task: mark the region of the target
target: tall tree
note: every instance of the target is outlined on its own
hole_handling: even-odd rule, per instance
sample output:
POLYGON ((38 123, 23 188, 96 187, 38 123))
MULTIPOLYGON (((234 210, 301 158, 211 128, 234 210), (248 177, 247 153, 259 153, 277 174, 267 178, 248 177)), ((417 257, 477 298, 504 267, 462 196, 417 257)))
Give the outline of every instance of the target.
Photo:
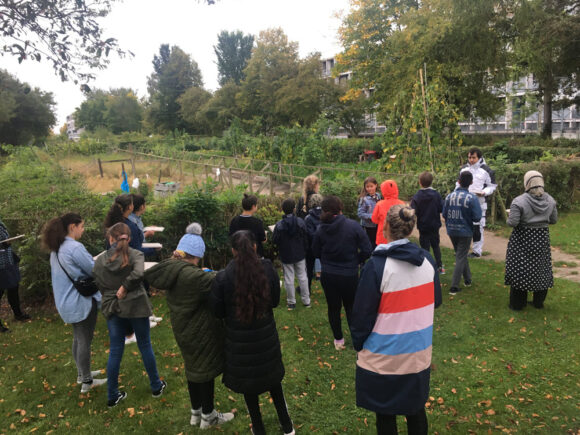
POLYGON ((222 31, 218 36, 218 44, 213 48, 217 58, 218 74, 218 79, 220 86, 224 86, 227 82, 231 81, 239 85, 244 78, 244 71, 251 56, 254 40, 254 35, 245 35, 240 31, 232 32, 222 31))
POLYGON ((212 97, 202 106, 196 116, 198 120, 208 126, 212 134, 217 135, 223 133, 230 125, 234 119, 241 116, 240 110, 237 105, 236 96, 240 91, 240 87, 233 82, 228 82, 214 93, 212 97))
POLYGON ((103 69, 108 63, 108 55, 112 50, 122 57, 131 53, 120 48, 115 38, 105 37, 99 19, 105 17, 110 11, 115 0, 56 0, 52 1, 26 0, 14 1, 5 0, 0 2, 0 30, 1 52, 17 56, 19 63, 25 60, 48 61, 62 80, 73 79, 75 83, 79 80, 85 81, 95 78, 90 69, 103 69))
POLYGON ((80 107, 75 110, 75 122, 78 127, 82 127, 90 131, 94 131, 99 128, 103 128, 107 129, 113 133, 118 134, 127 131, 139 131, 141 128, 141 124, 143 116, 143 107, 131 89, 123 88, 119 88, 106 91, 97 89, 88 93, 85 100, 80 107))
POLYGON ((559 99, 564 99, 576 93, 580 87, 580 3, 576 0, 514 0, 513 31, 514 38, 512 43, 514 59, 517 72, 523 75, 532 74, 539 87, 540 96, 543 102, 543 115, 542 135, 551 137, 552 131, 552 114, 553 104, 559 99))
POLYGON ((199 115, 201 108, 211 99, 212 94, 204 89, 199 87, 191 87, 184 92, 177 100, 180 107, 179 115, 186 124, 187 131, 196 134, 202 134, 208 131, 207 123, 199 115))
POLYGON ((105 114, 105 120, 106 126, 112 133, 117 134, 127 131, 140 131, 143 117, 143 106, 136 96, 133 90, 126 88, 118 88, 109 91, 105 105, 106 109, 105 114))
POLYGON ((6 143, 16 145, 30 144, 41 141, 50 134, 50 128, 55 122, 54 108, 55 104, 52 93, 44 92, 37 88, 32 88, 27 84, 21 82, 5 70, 0 70, 0 143, 6 143))
POLYGON ((245 71, 246 77, 241 84, 240 91, 236 97, 242 119, 262 132, 268 132, 276 127, 296 124, 308 125, 316 119, 320 112, 320 100, 324 87, 324 82, 321 76, 319 55, 315 54, 303 60, 299 59, 297 42, 291 42, 280 28, 261 31, 255 48, 245 71))
POLYGON ((176 129, 184 129, 186 125, 179 115, 180 106, 177 99, 190 87, 203 87, 202 75, 197 64, 191 57, 178 47, 173 45, 171 49, 167 43, 160 46, 159 55, 155 55, 153 61, 154 72, 148 79, 148 89, 150 97, 150 104, 147 115, 151 124, 159 131, 172 131, 176 129))
MULTIPOLYGON (((428 80, 437 78, 447 90, 445 94, 450 103, 460 107, 465 116, 493 117, 502 107, 495 90, 506 81, 506 14, 502 3, 494 0, 479 0, 475 2, 468 0, 351 0, 351 13, 344 19, 340 34, 344 50, 338 57, 339 71, 353 71, 352 87, 358 90, 374 88, 373 101, 380 104, 378 110, 381 118, 386 119, 396 103, 401 104, 400 92, 410 92, 417 79, 417 72, 426 66, 428 80)), ((407 106, 412 101, 408 97, 407 106)))

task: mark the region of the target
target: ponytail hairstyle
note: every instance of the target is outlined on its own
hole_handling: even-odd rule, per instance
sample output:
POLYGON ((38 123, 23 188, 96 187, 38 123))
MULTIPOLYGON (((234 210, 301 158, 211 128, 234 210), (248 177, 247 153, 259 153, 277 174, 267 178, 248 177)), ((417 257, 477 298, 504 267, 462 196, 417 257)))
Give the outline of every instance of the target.
POLYGON ((333 220, 335 216, 341 213, 343 206, 342 202, 339 197, 332 195, 325 196, 321 204, 322 212, 320 218, 321 222, 325 223, 329 223, 333 220))
POLYGON ((375 177, 369 176, 364 180, 363 185, 359 198, 364 198, 367 194, 366 189, 366 185, 369 183, 375 184, 375 185, 378 191, 378 183, 375 177))
POLYGON ((63 215, 52 219, 46 223, 42 231, 41 242, 44 249, 50 252, 57 252, 68 234, 68 229, 71 224, 77 225, 84 221, 78 213, 67 213, 63 215))
POLYGON ((127 224, 121 223, 117 223, 108 229, 107 233, 107 237, 112 237, 114 241, 113 246, 111 246, 115 248, 115 252, 108 261, 111 262, 115 261, 120 255, 122 258, 121 268, 126 267, 129 263, 129 256, 128 252, 131 232, 127 224))
POLYGON ((409 236, 413 230, 417 219, 415 214, 415 210, 405 205, 398 204, 391 207, 388 212, 386 218, 387 225, 384 226, 384 232, 386 233, 388 227, 392 239, 388 241, 393 241, 405 238, 409 236))
POLYGON ((116 197, 105 219, 104 225, 106 229, 110 228, 117 223, 123 222, 124 218, 123 215, 126 211, 133 203, 131 194, 124 194, 116 197))
POLYGON ((262 263, 255 250, 256 241, 253 233, 247 230, 241 230, 234 233, 231 238, 231 243, 235 253, 236 270, 235 271, 235 280, 234 299, 236 306, 236 318, 243 324, 249 324, 253 320, 262 318, 267 313, 270 306, 270 286, 262 263))

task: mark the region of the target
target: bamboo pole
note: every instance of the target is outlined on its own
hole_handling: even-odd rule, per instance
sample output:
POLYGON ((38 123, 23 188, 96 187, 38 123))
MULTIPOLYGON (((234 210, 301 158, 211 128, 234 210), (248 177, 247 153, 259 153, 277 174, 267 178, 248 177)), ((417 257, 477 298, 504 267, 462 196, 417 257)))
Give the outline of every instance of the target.
POLYGON ((427 106, 425 93, 425 89, 423 81, 423 70, 419 69, 420 80, 421 86, 423 106, 425 121, 426 128, 427 142, 430 158, 431 167, 431 171, 434 172, 433 156, 432 153, 430 137, 429 128, 430 130, 427 106))

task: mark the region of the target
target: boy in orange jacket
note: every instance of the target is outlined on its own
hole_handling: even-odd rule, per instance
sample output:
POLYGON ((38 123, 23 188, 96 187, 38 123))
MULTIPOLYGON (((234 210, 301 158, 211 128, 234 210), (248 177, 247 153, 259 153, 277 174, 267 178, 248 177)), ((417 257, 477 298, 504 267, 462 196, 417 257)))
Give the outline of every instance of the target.
POLYGON ((398 198, 399 193, 397 183, 393 180, 386 180, 381 185, 381 192, 384 199, 376 203, 371 219, 374 223, 378 225, 377 232, 376 241, 376 245, 389 243, 388 242, 383 233, 383 229, 386 217, 389 210, 393 205, 402 204, 405 203, 398 198))

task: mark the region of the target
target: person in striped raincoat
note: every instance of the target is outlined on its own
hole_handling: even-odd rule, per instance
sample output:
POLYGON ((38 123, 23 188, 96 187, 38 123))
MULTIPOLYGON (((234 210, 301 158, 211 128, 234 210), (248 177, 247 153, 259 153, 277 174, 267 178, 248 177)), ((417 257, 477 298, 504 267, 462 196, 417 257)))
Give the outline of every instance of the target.
POLYGON ((425 406, 429 393, 434 308, 442 303, 441 289, 436 264, 430 254, 407 239, 416 223, 415 210, 403 205, 395 205, 388 212, 384 227, 385 236, 390 243, 378 245, 365 266, 358 287, 354 304, 351 332, 354 347, 357 352, 356 381, 356 405, 376 413, 377 434, 397 434, 396 415, 406 415, 409 434, 428 434, 428 427, 425 406))

